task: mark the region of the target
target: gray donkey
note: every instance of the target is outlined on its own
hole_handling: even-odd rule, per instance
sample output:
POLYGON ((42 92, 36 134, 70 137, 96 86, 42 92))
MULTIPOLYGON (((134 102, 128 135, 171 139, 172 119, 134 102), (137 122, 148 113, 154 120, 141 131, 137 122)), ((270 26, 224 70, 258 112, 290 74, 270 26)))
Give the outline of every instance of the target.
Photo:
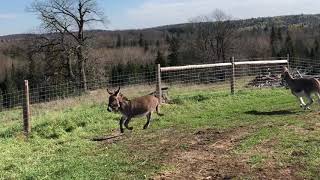
POLYGON ((162 116, 163 115, 159 113, 159 108, 160 102, 158 98, 153 95, 148 95, 140 97, 130 100, 124 96, 120 93, 120 86, 117 91, 113 92, 112 92, 107 89, 108 93, 110 94, 108 106, 108 111, 110 112, 114 111, 118 112, 119 110, 122 115, 121 119, 120 120, 120 132, 123 133, 124 131, 123 125, 128 129, 133 131, 133 127, 129 127, 129 123, 132 118, 145 116, 147 117, 147 121, 143 128, 144 129, 148 128, 149 124, 150 124, 151 118, 153 112, 156 111, 158 115, 162 116))
POLYGON ((292 93, 294 95, 297 97, 300 103, 300 107, 304 108, 305 110, 310 109, 309 106, 314 102, 311 96, 311 94, 315 93, 318 98, 319 104, 320 102, 320 81, 315 78, 298 78, 296 79, 291 76, 287 67, 283 67, 283 72, 282 77, 285 82, 286 82, 292 93), (309 101, 306 105, 302 98, 306 96, 309 101))

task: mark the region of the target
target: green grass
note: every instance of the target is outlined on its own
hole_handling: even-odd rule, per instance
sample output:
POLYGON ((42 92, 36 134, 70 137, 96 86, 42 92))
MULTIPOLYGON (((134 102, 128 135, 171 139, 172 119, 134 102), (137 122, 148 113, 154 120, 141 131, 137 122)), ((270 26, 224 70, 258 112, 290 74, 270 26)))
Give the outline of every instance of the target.
POLYGON ((299 108, 295 98, 286 90, 279 89, 255 90, 242 91, 231 97, 228 92, 194 91, 190 90, 181 92, 180 88, 173 88, 170 94, 174 104, 161 106, 161 111, 166 115, 161 117, 155 116, 150 128, 146 130, 141 129, 146 120, 136 120, 132 122, 133 132, 126 131, 124 139, 115 143, 95 142, 89 140, 94 137, 110 135, 118 130, 118 123, 119 115, 107 112, 106 103, 83 102, 79 101, 71 106, 60 108, 32 117, 32 133, 29 139, 25 140, 21 131, 21 124, 18 112, 8 112, 0 114, 0 120, 3 124, 0 128, 0 179, 144 179, 149 178, 160 172, 170 169, 174 169, 174 165, 165 163, 165 159, 171 151, 167 151, 158 143, 166 138, 176 139, 177 148, 182 151, 189 151, 189 143, 183 137, 191 135, 197 130, 211 128, 221 131, 225 131, 242 127, 248 132, 239 142, 231 153, 240 157, 248 156, 248 162, 253 168, 264 168, 267 161, 275 161, 276 167, 296 167, 295 176, 302 178, 320 178, 320 171, 320 116, 315 111, 319 110, 318 105, 313 105, 314 112, 303 111, 299 108), (14 117, 6 120, 6 116, 14 117), (266 149, 264 152, 259 149, 266 149))

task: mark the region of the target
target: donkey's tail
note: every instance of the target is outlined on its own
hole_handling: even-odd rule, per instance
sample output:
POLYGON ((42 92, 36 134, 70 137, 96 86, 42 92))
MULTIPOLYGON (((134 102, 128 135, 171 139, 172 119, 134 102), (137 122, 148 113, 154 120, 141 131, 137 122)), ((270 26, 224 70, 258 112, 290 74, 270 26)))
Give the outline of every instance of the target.
POLYGON ((159 106, 160 106, 160 102, 156 107, 156 112, 158 116, 164 116, 164 114, 160 113, 159 106))
POLYGON ((315 83, 317 92, 320 93, 320 81, 316 78, 314 78, 315 83))

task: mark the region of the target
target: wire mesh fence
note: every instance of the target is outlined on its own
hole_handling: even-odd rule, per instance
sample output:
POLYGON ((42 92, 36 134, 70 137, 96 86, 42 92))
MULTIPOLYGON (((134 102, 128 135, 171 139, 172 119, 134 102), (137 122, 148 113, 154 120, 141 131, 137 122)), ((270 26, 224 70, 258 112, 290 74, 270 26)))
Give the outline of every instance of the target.
POLYGON ((243 59, 239 60, 235 59, 233 63, 224 63, 214 64, 200 65, 177 67, 166 67, 162 68, 161 81, 166 86, 193 86, 193 89, 198 89, 209 88, 213 91, 232 91, 243 90, 247 88, 277 87, 281 86, 281 76, 282 66, 287 66, 288 64, 287 58, 270 58, 266 59, 243 59))
MULTIPOLYGON (((282 58, 248 59, 235 59, 234 62, 207 65, 189 66, 180 67, 180 69, 176 67, 172 70, 168 67, 161 68, 160 77, 161 75, 161 87, 179 88, 179 91, 192 91, 199 90, 222 91, 231 92, 233 88, 235 92, 242 90, 255 88, 276 87, 281 86, 281 78, 282 66, 290 66, 291 72, 298 76, 315 77, 319 77, 320 73, 320 60, 315 60, 299 58, 289 58, 289 65, 286 61, 287 57, 282 58)), ((82 87, 82 83, 71 82, 67 83, 50 85, 42 85, 34 86, 30 83, 29 96, 31 117, 39 116, 53 110, 63 110, 67 107, 73 106, 78 103, 86 102, 107 104, 108 95, 106 88, 112 89, 121 86, 123 93, 130 97, 134 97, 143 94, 148 94, 155 91, 159 82, 156 65, 154 69, 141 73, 137 73, 114 75, 106 80, 90 80, 86 83, 89 91, 85 92, 82 87)), ((0 121, 14 121, 23 119, 23 107, 25 103, 25 90, 14 92, 0 94, 0 121)))
POLYGON ((290 65, 291 73, 296 77, 320 77, 320 59, 312 59, 302 58, 298 58, 292 57, 294 58, 290 58, 290 65))

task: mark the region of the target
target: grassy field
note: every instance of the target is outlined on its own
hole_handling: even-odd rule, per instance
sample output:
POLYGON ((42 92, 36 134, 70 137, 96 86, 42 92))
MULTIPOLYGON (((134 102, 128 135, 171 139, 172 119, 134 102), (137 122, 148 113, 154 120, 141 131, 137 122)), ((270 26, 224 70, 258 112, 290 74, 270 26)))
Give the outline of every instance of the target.
POLYGON ((198 91, 175 89, 171 90, 170 95, 174 104, 161 106, 161 110, 165 115, 161 117, 154 115, 154 119, 149 129, 141 130, 146 119, 137 119, 131 123, 135 129, 131 132, 126 131, 124 135, 110 140, 95 141, 91 139, 114 135, 118 135, 118 123, 119 115, 107 112, 106 97, 93 94, 94 98, 75 99, 43 105, 44 112, 39 111, 34 115, 32 123, 33 128, 31 137, 26 141, 20 131, 21 125, 19 111, 0 113, 0 179, 164 179, 229 179, 233 178, 248 179, 277 178, 298 179, 320 179, 320 116, 318 103, 312 106, 313 111, 303 111, 298 106, 297 100, 285 89, 250 90, 239 92, 233 97, 226 92, 213 92, 209 90, 198 91))

